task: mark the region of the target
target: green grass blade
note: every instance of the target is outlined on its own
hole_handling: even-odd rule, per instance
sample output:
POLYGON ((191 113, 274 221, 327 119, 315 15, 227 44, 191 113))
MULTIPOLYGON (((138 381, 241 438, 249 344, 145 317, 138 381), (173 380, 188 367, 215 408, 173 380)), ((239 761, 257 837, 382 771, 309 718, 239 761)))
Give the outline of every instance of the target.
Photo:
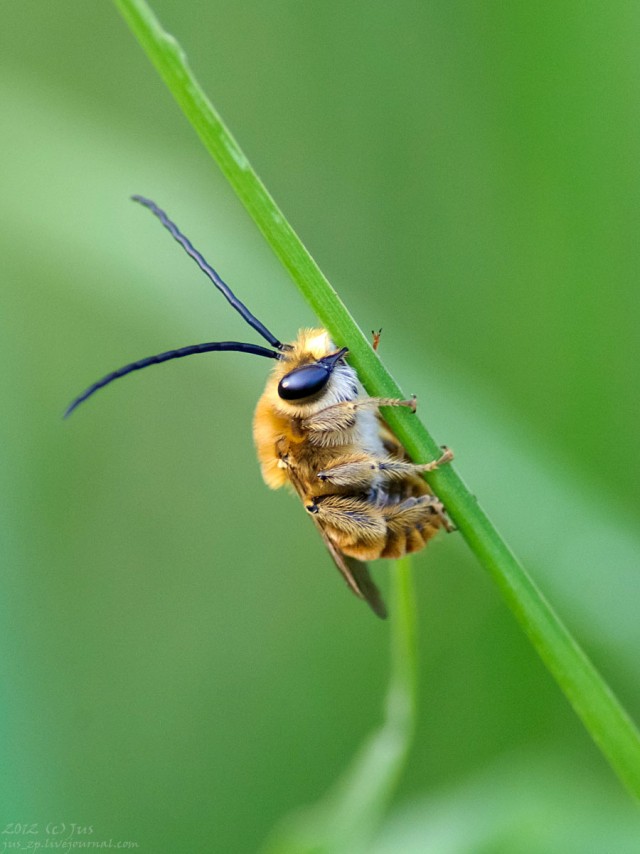
MULTIPOLYGON (((164 31, 144 0, 116 0, 117 6, 186 115, 270 245, 337 344, 350 346, 350 360, 370 395, 403 396, 399 388, 268 193, 194 77, 177 42, 164 31)), ((452 466, 444 468, 428 477, 470 547, 497 584, 510 608, 596 742, 622 781, 640 799, 640 736, 622 706, 507 546, 452 466)), ((440 450, 418 418, 390 409, 384 415, 413 458, 420 462, 435 458, 440 450)))
POLYGON ((384 722, 363 744, 348 769, 331 792, 320 803, 289 818, 277 831, 267 848, 268 854, 357 854, 367 852, 372 836, 394 791, 410 750, 416 722, 417 660, 415 597, 412 577, 411 558, 405 557, 392 565, 391 640, 391 678, 386 698, 384 722))

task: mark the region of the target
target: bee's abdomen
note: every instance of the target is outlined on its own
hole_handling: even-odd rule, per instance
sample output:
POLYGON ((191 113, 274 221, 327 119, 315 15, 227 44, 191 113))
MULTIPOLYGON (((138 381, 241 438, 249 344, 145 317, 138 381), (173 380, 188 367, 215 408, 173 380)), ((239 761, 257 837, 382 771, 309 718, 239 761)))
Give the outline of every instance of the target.
POLYGON ((421 550, 443 525, 441 505, 431 493, 426 483, 418 475, 385 485, 387 489, 368 496, 368 512, 379 521, 377 527, 378 536, 372 541, 370 531, 366 537, 355 535, 345 542, 344 530, 337 532, 336 543, 346 555, 362 560, 373 560, 381 557, 394 559, 421 550))
POLYGON ((423 521, 404 527, 399 530, 388 527, 383 535, 374 542, 358 538, 351 542, 345 542, 343 536, 331 537, 342 552, 351 557, 365 561, 381 558, 397 559, 409 553, 420 551, 426 544, 438 531, 442 525, 438 516, 428 510, 423 521))
POLYGON ((426 544, 438 531, 442 523, 431 507, 424 521, 418 522, 412 527, 405 527, 399 531, 388 528, 384 544, 378 557, 397 559, 407 554, 421 550, 426 544))
POLYGON ((444 524, 442 507, 398 441, 374 412, 367 410, 352 413, 347 405, 337 415, 329 408, 315 417, 313 438, 307 424, 303 424, 300 439, 291 444, 286 466, 306 507, 338 550, 345 555, 364 561, 380 558, 396 558, 422 549, 444 524))

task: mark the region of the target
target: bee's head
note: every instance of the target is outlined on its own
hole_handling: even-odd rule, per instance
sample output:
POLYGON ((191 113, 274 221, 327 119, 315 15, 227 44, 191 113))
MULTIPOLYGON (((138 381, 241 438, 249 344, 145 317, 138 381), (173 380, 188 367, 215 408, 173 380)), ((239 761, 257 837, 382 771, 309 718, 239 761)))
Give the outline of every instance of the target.
POLYGON ((279 363, 275 368, 277 383, 277 395, 289 412, 291 408, 309 410, 315 408, 314 404, 327 396, 331 390, 330 396, 336 398, 335 402, 345 398, 345 390, 340 388, 346 383, 350 393, 355 393, 353 371, 346 364, 344 360, 348 348, 336 348, 326 330, 314 330, 302 330, 293 344, 283 351, 279 363))
POLYGON ((303 364, 286 373, 280 380, 278 384, 278 394, 281 399, 287 401, 303 401, 317 396, 324 390, 335 368, 343 359, 349 349, 343 348, 336 352, 307 364, 303 364))

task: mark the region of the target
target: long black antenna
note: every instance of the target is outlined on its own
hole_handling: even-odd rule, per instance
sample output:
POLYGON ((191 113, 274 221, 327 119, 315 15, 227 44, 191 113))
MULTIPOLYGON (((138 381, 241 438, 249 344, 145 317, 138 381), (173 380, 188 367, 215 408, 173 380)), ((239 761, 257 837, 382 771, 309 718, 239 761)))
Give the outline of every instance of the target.
POLYGON ((273 346, 280 350, 286 348, 247 308, 233 293, 227 284, 223 281, 215 270, 208 264, 204 258, 193 246, 189 240, 168 217, 165 212, 152 201, 139 195, 133 195, 131 199, 150 209, 187 253, 223 294, 231 305, 238 311, 248 324, 273 346))
POLYGON ((215 351, 238 351, 275 359, 280 358, 280 354, 259 345, 237 342, 210 342, 181 348, 176 350, 172 350, 131 363, 105 376, 90 386, 71 403, 63 415, 66 419, 79 405, 100 389, 126 374, 145 368, 153 364, 159 364, 173 359, 185 357, 190 355, 215 351))

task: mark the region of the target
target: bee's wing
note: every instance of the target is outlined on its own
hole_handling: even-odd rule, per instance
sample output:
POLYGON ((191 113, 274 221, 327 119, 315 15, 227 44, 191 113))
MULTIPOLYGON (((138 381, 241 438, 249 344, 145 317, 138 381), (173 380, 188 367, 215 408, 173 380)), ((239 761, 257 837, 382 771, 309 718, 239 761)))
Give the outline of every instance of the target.
POLYGON ((356 595, 366 601, 377 616, 383 619, 387 618, 387 610, 384 602, 377 587, 371 578, 367 564, 345 555, 341 552, 329 538, 319 523, 314 519, 317 528, 334 562, 350 588, 356 595))
MULTIPOLYGON (((387 618, 387 610, 379 592, 369 573, 367 564, 347 556, 342 553, 330 539, 319 521, 313 516, 313 521, 335 564, 351 590, 359 597, 366 601, 376 615, 383 619, 387 618)), ((304 503, 304 488, 293 470, 290 467, 287 471, 290 482, 304 503)))

